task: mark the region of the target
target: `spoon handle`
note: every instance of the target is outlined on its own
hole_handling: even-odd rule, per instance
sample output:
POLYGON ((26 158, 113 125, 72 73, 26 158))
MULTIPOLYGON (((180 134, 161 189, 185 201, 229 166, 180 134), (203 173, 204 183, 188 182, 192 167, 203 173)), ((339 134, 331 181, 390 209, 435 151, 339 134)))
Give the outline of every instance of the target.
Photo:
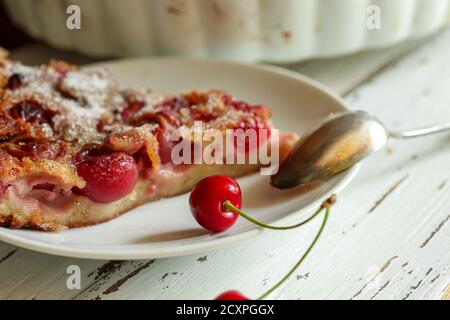
POLYGON ((430 127, 413 130, 400 132, 390 131, 389 133, 390 137, 398 139, 407 139, 412 138, 429 135, 443 132, 448 131, 450 131, 450 122, 448 123, 442 124, 430 127))

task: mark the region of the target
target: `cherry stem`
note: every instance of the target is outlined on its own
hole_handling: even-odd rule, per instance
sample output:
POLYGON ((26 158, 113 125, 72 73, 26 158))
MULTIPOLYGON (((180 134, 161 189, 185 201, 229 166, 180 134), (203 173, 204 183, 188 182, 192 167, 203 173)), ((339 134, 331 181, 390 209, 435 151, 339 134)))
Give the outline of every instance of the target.
POLYGON ((301 222, 294 225, 288 226, 274 226, 266 224, 246 214, 235 206, 228 200, 226 200, 223 204, 224 209, 235 212, 235 213, 239 215, 245 219, 261 227, 274 230, 287 230, 296 228, 301 226, 309 222, 315 218, 322 210, 325 207, 321 206, 311 217, 301 222))
POLYGON ((283 284, 296 270, 306 258, 313 248, 317 242, 321 235, 324 229, 328 219, 330 211, 330 207, 328 206, 323 206, 317 211, 320 212, 324 209, 326 209, 326 212, 323 221, 319 230, 314 239, 306 251, 303 255, 293 267, 280 281, 267 291, 259 297, 258 296, 257 300, 261 300, 265 298, 283 284))

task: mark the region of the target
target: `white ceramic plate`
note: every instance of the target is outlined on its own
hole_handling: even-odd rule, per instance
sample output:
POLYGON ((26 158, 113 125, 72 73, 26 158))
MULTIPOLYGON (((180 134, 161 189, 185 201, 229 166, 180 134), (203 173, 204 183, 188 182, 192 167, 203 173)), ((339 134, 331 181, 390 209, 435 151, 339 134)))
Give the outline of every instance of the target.
MULTIPOLYGON (((210 234, 199 227, 191 215, 188 206, 188 193, 176 197, 147 204, 131 211, 112 221, 95 226, 69 230, 59 233, 48 233, 26 230, 11 230, 0 227, 0 240, 22 247, 46 253, 73 257, 99 259, 141 259, 167 257, 194 253, 211 250, 252 237, 260 233, 261 229, 241 219, 228 232, 217 234, 210 234)), ((344 102, 320 84, 298 74, 275 67, 262 67, 225 62, 183 59, 138 59, 111 62, 101 65, 108 67, 122 86, 138 85, 153 88, 158 91, 166 92, 199 89, 218 88, 227 90, 239 98, 256 103, 264 103, 272 108, 275 126, 283 130, 294 131, 300 134, 331 113, 345 110, 344 102)), ((344 188, 359 170, 355 167, 312 190, 293 190, 283 191, 272 188, 269 184, 269 177, 257 174, 239 179, 243 194, 243 207, 247 213, 264 221, 274 223, 286 223, 290 221, 304 219, 326 198, 344 188)))

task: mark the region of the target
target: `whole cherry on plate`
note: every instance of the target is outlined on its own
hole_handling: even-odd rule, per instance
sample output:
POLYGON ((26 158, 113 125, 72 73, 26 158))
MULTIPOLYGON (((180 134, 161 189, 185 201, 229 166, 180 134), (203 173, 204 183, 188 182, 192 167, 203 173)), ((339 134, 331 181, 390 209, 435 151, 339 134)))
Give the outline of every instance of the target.
POLYGON ((263 228, 275 230, 287 230, 299 227, 309 222, 320 213, 320 210, 316 211, 311 217, 299 223, 288 226, 273 226, 260 221, 248 215, 241 210, 242 204, 242 196, 241 189, 236 180, 228 176, 215 175, 206 177, 196 184, 190 195, 189 201, 191 213, 199 224, 204 228, 213 232, 222 232, 228 230, 236 221, 239 216, 263 228))
POLYGON ((189 202, 191 211, 194 217, 201 226, 206 229, 213 232, 221 232, 227 230, 234 224, 238 217, 236 212, 226 209, 224 206, 225 201, 230 201, 235 206, 240 209, 242 205, 242 199, 240 186, 232 177, 215 175, 205 178, 196 184, 190 195, 189 202))

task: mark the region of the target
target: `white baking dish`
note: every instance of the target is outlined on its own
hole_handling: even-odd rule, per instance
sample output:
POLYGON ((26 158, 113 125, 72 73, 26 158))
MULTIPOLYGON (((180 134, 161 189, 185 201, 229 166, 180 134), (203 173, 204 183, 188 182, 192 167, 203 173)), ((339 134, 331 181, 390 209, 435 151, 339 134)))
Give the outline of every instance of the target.
POLYGON ((413 37, 428 35, 442 27, 449 21, 450 0, 71 0, 3 0, 14 21, 34 37, 44 40, 55 46, 68 49, 74 49, 87 54, 101 56, 166 55, 181 55, 201 57, 209 57, 247 61, 293 62, 312 57, 341 55, 367 48, 391 45, 413 37), (66 28, 66 9, 69 4, 77 4, 81 9, 81 30, 70 30, 66 28), (370 5, 377 5, 381 10, 381 29, 370 30, 365 24, 372 13, 370 5))

